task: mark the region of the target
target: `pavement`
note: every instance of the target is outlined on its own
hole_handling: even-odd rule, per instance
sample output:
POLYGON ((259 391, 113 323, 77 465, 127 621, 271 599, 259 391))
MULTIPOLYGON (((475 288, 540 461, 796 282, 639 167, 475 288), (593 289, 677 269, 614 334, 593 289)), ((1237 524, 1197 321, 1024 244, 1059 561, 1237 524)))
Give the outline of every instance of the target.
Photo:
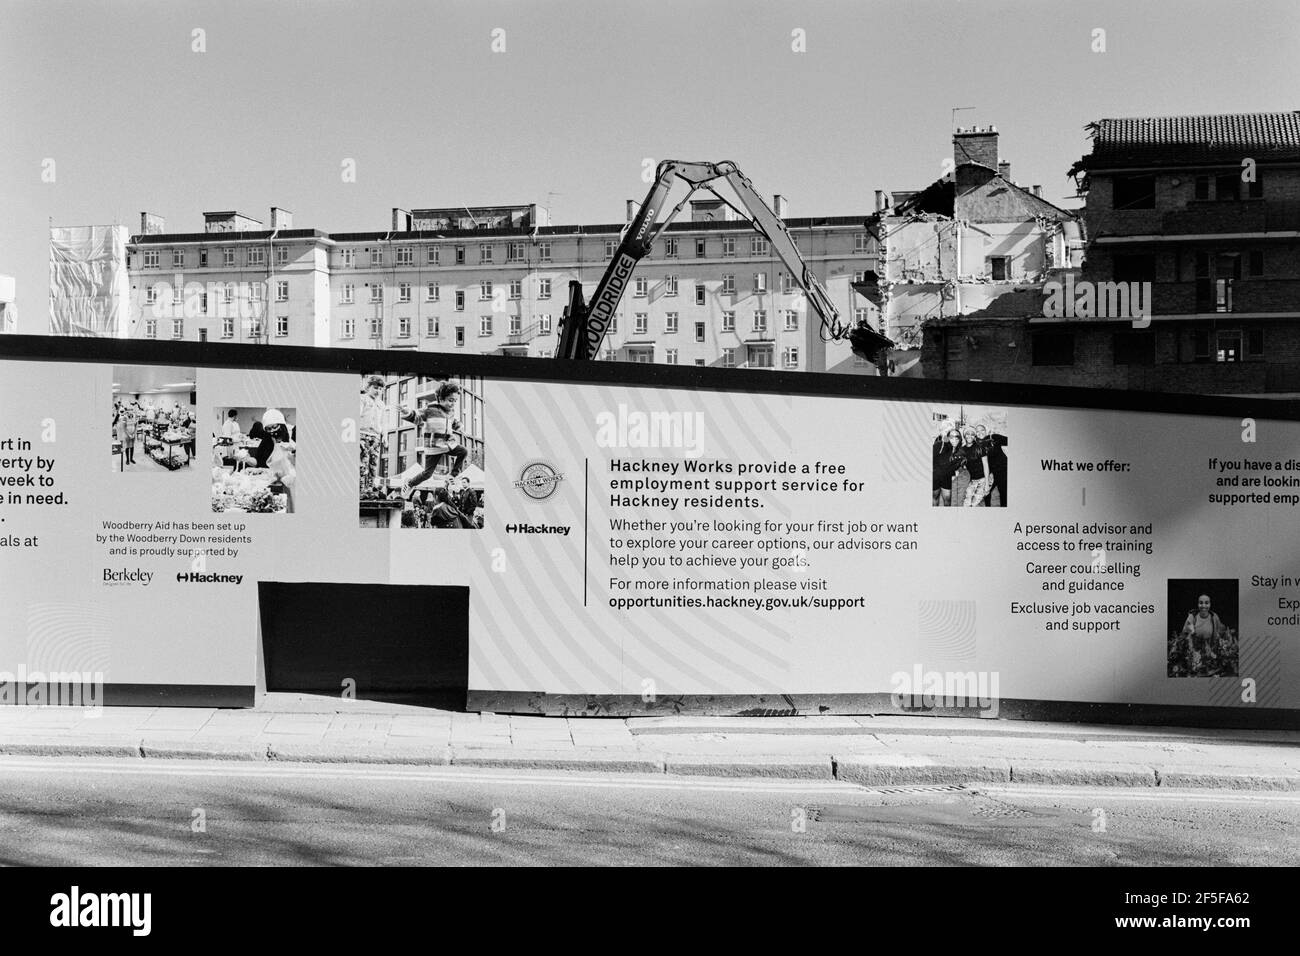
POLYGON ((1005 784, 1300 791, 1300 732, 1281 730, 1226 730, 1074 724, 971 718, 888 716, 566 718, 448 712, 421 707, 297 694, 268 694, 255 709, 128 707, 89 709, 69 707, 0 707, 0 754, 49 757, 113 757, 313 763, 483 767, 504 769, 839 781, 867 786, 1005 784))

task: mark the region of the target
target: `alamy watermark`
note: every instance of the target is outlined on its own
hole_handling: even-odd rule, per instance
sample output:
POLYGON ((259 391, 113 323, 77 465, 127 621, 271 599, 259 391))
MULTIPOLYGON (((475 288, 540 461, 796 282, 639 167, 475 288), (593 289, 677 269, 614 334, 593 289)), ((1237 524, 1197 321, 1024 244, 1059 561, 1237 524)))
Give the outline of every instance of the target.
POLYGON ((1152 312, 1152 283, 1148 281, 1096 282, 1089 280, 1075 280, 1073 274, 1067 274, 1063 282, 1053 280, 1044 284, 1043 316, 1050 318, 1075 318, 1122 319, 1131 320, 1135 328, 1144 328, 1150 325, 1152 312))
POLYGON ((82 707, 97 717, 103 710, 104 679, 102 672, 56 671, 27 671, 25 665, 20 664, 17 673, 0 670, 0 705, 51 706, 82 707))
POLYGON ((891 695, 894 706, 900 709, 919 709, 930 710, 938 708, 978 710, 981 717, 997 718, 999 710, 999 673, 995 671, 946 671, 924 670, 922 664, 916 663, 911 671, 897 671, 891 677, 891 695))

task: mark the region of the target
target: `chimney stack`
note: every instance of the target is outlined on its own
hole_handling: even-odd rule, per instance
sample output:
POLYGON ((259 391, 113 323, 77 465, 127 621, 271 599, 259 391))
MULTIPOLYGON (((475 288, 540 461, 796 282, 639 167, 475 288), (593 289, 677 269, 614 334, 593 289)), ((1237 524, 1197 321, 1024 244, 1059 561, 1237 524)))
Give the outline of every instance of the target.
POLYGON ((875 191, 875 209, 877 213, 882 213, 888 209, 889 203, 884 191, 877 188, 875 191))
POLYGON ((954 131, 953 140, 954 166, 959 167, 968 163, 977 163, 990 169, 999 169, 998 132, 995 126, 974 126, 967 128, 959 128, 954 131))
POLYGON ((1007 161, 999 161, 997 167, 999 176, 1008 181, 1011 181, 1011 164, 1007 161))
POLYGON ((1041 198, 1041 193, 1042 187, 1039 183, 1032 186, 1032 192, 1035 197, 1041 198))
POLYGON ((631 199, 627 199, 625 202, 626 210, 626 221, 630 222, 634 219, 636 211, 636 205, 635 201, 631 199))
POLYGON ((775 194, 773 197, 773 210, 778 218, 785 219, 787 212, 787 200, 782 194, 775 194))
POLYGON ((146 235, 161 234, 165 232, 165 221, 163 217, 146 212, 141 212, 140 217, 140 235, 146 235))

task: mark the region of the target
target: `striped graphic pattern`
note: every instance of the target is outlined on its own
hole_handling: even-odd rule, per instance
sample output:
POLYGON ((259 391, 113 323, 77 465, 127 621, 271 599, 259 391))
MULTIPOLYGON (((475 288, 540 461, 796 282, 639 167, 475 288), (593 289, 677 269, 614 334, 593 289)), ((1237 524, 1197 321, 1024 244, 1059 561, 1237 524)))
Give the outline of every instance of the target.
POLYGON ((918 602, 918 632, 926 662, 941 663, 954 662, 968 662, 976 660, 976 600, 925 600, 918 602))
POLYGON ((918 484, 924 488, 929 489, 932 468, 931 447, 934 433, 929 406, 923 403, 907 402, 887 402, 883 408, 881 455, 882 478, 884 482, 918 484))
POLYGON ((108 674, 111 661, 111 643, 109 638, 111 622, 108 612, 91 605, 64 603, 33 603, 27 608, 26 665, 28 672, 83 672, 108 674))
POLYGON ((1283 676, 1281 642, 1278 637, 1271 635, 1246 636, 1240 639, 1238 677, 1214 679, 1206 682, 1209 686, 1208 703, 1215 706, 1242 706, 1267 707, 1280 706, 1283 676), (1255 701, 1252 705, 1242 701, 1243 688, 1242 681, 1248 677, 1255 681, 1255 701))

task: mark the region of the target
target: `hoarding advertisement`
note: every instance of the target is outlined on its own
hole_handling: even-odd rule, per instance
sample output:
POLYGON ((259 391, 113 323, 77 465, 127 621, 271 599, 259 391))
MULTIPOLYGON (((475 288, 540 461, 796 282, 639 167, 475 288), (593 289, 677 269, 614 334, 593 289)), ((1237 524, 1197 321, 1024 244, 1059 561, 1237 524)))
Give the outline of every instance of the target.
POLYGON ((252 368, 0 359, 0 672, 93 674, 109 696, 252 705, 265 687, 295 689, 276 622, 297 620, 340 659, 313 666, 313 687, 371 691, 385 681, 375 662, 384 647, 465 643, 461 693, 470 709, 533 712, 944 712, 992 717, 1129 707, 1132 714, 1210 713, 1235 724, 1290 722, 1300 705, 1300 539, 1300 422, 1260 416, 1021 404, 979 398, 976 385, 926 399, 497 377, 473 370, 252 368), (435 602, 406 620, 396 598, 466 592, 468 613, 435 602), (349 595, 337 611, 293 603, 298 586, 349 595))

